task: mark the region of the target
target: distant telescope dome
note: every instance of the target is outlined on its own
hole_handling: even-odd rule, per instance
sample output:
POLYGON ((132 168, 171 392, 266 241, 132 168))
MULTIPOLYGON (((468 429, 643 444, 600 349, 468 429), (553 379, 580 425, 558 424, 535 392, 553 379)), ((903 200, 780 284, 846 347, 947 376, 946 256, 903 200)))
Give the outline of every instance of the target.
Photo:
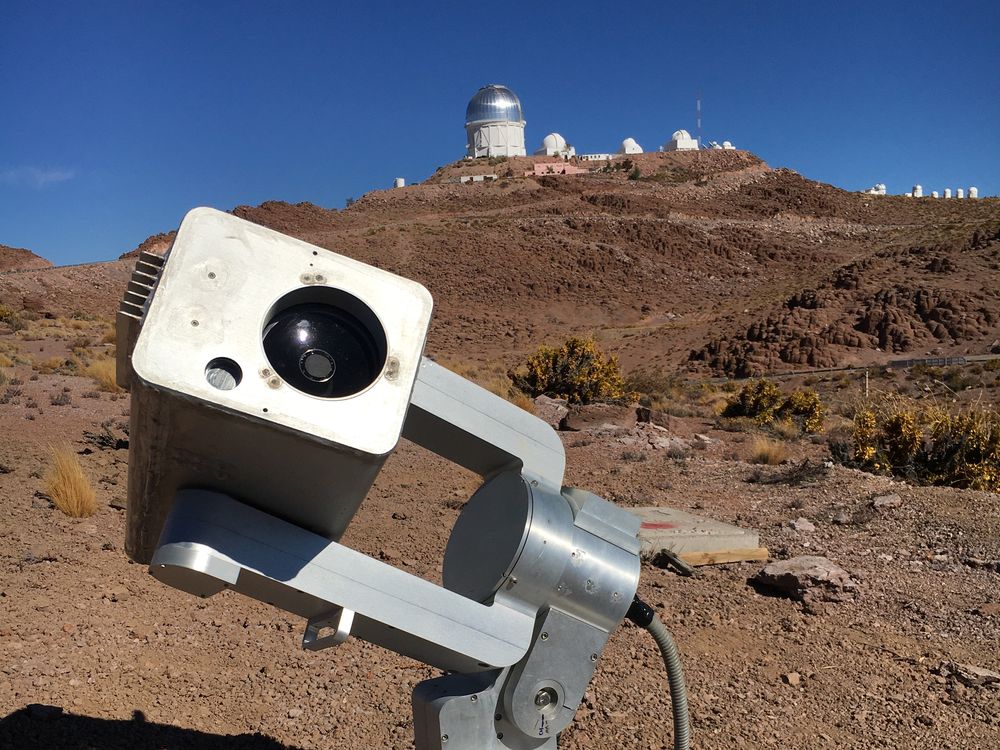
POLYGON ((675 141, 689 140, 692 138, 687 130, 681 129, 673 133, 671 139, 675 141))
POLYGON ((634 138, 629 137, 623 140, 619 152, 621 154, 636 154, 643 153, 643 150, 634 138))
POLYGON ((480 88, 468 103, 466 114, 466 125, 481 122, 523 122, 524 118, 521 104, 517 96, 505 86, 492 84, 480 88))
POLYGON ((557 133, 550 133, 542 140, 542 149, 555 152, 565 150, 567 144, 564 137, 557 133))

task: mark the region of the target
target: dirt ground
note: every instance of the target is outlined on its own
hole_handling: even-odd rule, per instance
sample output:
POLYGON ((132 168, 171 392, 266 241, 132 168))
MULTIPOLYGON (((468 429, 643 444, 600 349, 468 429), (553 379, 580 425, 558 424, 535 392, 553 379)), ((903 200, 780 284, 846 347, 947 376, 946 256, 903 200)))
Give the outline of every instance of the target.
MULTIPOLYGON (((789 442, 789 464, 759 468, 746 462, 748 434, 716 431, 710 421, 673 419, 677 435, 705 432, 717 442, 684 458, 669 458, 661 450, 628 448, 614 432, 561 432, 568 454, 568 482, 628 506, 668 505, 758 529, 775 559, 802 554, 825 554, 861 581, 857 600, 810 607, 760 593, 746 583, 761 563, 704 568, 692 579, 644 563, 640 591, 674 632, 685 660, 696 748, 992 748, 1000 746, 1000 689, 968 687, 936 672, 946 660, 1000 669, 1000 497, 986 493, 917 487, 822 463, 826 446, 807 440, 789 442), (901 507, 873 510, 870 499, 889 492, 901 495, 901 507), (793 469, 806 459, 820 468, 803 484, 792 483, 793 469), (794 531, 788 523, 801 516, 813 521, 815 532, 794 531)), ((20 393, 0 404, 0 733, 0 748, 411 748, 409 693, 416 683, 435 674, 430 668, 356 640, 319 654, 300 650, 304 622, 229 592, 203 601, 165 587, 123 554, 127 452, 119 443, 130 407, 127 397, 95 392, 93 383, 80 375, 39 374, 25 363, 4 370, 20 393), (98 491, 100 510, 91 518, 70 519, 51 506, 43 484, 52 443, 69 439, 98 491)), ((348 532, 345 543, 430 580, 438 580, 444 544, 462 504, 477 485, 476 478, 405 442, 391 458, 348 532)), ((626 624, 613 635, 582 708, 561 741, 561 748, 669 748, 669 699, 662 664, 649 636, 626 624)), ((52 355, 70 344, 53 331, 50 338, 20 344, 52 355)))
MULTIPOLYGON (((983 354, 1000 345, 1000 200, 936 201, 850 194, 765 165, 745 152, 691 156, 647 154, 635 162, 643 177, 633 181, 621 170, 574 178, 502 179, 494 183, 453 184, 450 178, 499 165, 452 165, 422 185, 368 194, 345 211, 276 202, 234 209, 235 214, 423 282, 434 294, 436 310, 427 352, 459 365, 518 362, 541 344, 590 333, 630 371, 646 367, 711 375, 874 362, 900 356, 983 354)), ((300 649, 304 622, 232 593, 201 601, 161 585, 123 553, 129 398, 100 389, 66 358, 108 356, 108 326, 132 267, 129 260, 54 269, 27 251, 0 246, 0 306, 31 321, 17 334, 0 318, 0 695, 0 748, 358 749, 412 747, 411 689, 435 670, 356 640, 317 654, 300 649), (98 493, 98 512, 75 520, 52 507, 44 482, 54 445, 69 442, 98 493)), ((824 554, 859 580, 856 599, 810 606, 762 593, 747 583, 762 563, 716 566, 687 579, 645 562, 640 590, 677 637, 687 673, 695 749, 764 748, 1000 748, 1000 688, 965 684, 940 667, 950 661, 1000 672, 1000 495, 919 487, 823 463, 829 454, 823 439, 790 439, 786 464, 760 467, 747 463, 753 434, 720 431, 712 419, 681 415, 667 421, 677 437, 706 433, 713 442, 684 456, 627 443, 628 434, 588 430, 560 433, 567 451, 567 482, 626 506, 667 505, 759 530, 774 559, 824 554), (898 493, 899 507, 872 508, 873 497, 898 493), (790 526, 801 517, 815 525, 811 532, 790 526)), ((404 441, 389 461, 344 539, 347 545, 437 582, 446 539, 477 479, 404 441)), ((671 744, 669 702, 663 665, 648 634, 626 623, 613 635, 562 748, 664 749, 671 744)), ((936 394, 937 380, 875 375, 872 386, 936 394)), ((837 376, 819 380, 844 404, 860 385, 837 376)), ((170 232, 150 237, 142 247, 161 253, 173 238, 170 232)))

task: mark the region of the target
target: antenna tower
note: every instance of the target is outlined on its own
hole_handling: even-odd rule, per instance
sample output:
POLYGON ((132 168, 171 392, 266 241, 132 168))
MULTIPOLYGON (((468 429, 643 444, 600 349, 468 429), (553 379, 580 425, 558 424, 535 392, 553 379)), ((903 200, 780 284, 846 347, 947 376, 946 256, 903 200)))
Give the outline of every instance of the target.
POLYGON ((701 148, 702 140, 701 104, 701 94, 699 93, 696 100, 696 121, 697 141, 699 149, 701 148))

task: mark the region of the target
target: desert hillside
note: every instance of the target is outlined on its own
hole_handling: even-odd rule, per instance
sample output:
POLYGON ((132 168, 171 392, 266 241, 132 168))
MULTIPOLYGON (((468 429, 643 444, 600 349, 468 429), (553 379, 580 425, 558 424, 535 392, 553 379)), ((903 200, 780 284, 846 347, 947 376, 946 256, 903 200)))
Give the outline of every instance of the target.
MULTIPOLYGON (((570 333, 592 333, 629 368, 658 366, 738 376, 793 369, 865 364, 903 356, 986 354, 1000 347, 1000 200, 922 200, 850 193, 765 164, 747 152, 706 151, 637 155, 613 170, 577 175, 522 176, 537 163, 562 164, 552 157, 463 162, 440 168, 425 184, 369 193, 344 211, 276 202, 234 208, 236 215, 418 280, 432 291, 438 308, 428 350, 446 358, 509 359, 570 333), (496 174, 495 182, 455 183, 464 176, 496 174)), ((165 250, 172 234, 152 236, 142 248, 165 250)))
MULTIPOLYGON (((1000 370, 995 359, 966 367, 893 369, 801 376, 780 383, 791 402, 793 383, 817 387, 826 409, 814 431, 795 423, 724 416, 741 385, 717 376, 883 361, 906 355, 988 353, 1000 337, 1000 200, 920 200, 852 194, 767 165, 745 151, 642 155, 609 172, 523 177, 546 159, 463 162, 441 168, 423 185, 370 193, 343 211, 276 202, 234 208, 233 213, 427 284, 437 303, 427 352, 491 388, 538 345, 590 333, 618 356, 644 402, 561 406, 520 396, 523 407, 550 416, 567 453, 566 484, 592 491, 623 507, 667 506, 757 530, 775 562, 822 555, 838 573, 782 592, 759 584, 762 561, 711 565, 682 578, 660 559, 643 560, 639 590, 677 638, 689 684, 694 747, 704 750, 762 748, 923 750, 929 747, 995 750, 1000 744, 1000 495, 987 490, 920 485, 911 477, 864 471, 841 453, 863 394, 907 394, 906 404, 952 408, 959 400, 986 408, 1000 392, 1000 370), (453 181, 495 174, 497 181, 453 181)), ((132 404, 114 380, 114 314, 134 259, 54 268, 29 253, 0 251, 0 319, 0 748, 262 750, 413 748, 409 691, 436 670, 354 638, 319 653, 302 651, 303 620, 227 591, 202 601, 160 584, 123 552, 132 404), (56 474, 56 452, 77 471, 56 474), (67 487, 82 516, 68 516, 67 487)), ((437 583, 447 536, 479 479, 404 440, 390 457, 344 538, 345 545, 437 583)), ((627 622, 612 635, 572 726, 559 737, 562 750, 664 748, 671 744, 670 701, 662 663, 647 634, 627 622)), ((142 242, 141 249, 162 254, 174 237, 170 230, 142 242)))
POLYGON ((52 264, 29 250, 21 248, 15 248, 0 244, 0 272, 35 269, 51 267, 52 264))

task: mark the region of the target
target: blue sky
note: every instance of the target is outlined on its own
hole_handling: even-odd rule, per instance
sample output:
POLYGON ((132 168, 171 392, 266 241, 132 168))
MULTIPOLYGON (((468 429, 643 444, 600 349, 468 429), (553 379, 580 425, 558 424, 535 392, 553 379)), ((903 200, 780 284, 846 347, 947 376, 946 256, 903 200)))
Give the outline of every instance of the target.
POLYGON ((559 131, 582 152, 614 150, 627 135, 651 151, 679 127, 694 129, 695 95, 702 93, 704 139, 729 140, 775 164, 851 190, 885 181, 890 192, 978 185, 981 195, 1000 193, 1000 2, 748 2, 516 3, 502 19, 490 11, 504 4, 389 2, 59 2, 0 0, 0 243, 28 248, 59 264, 114 258, 157 231, 174 228, 187 209, 201 204, 225 208, 275 199, 341 208, 347 198, 390 185, 395 176, 417 181, 464 154, 464 105, 481 84, 507 83, 523 100, 530 150, 550 131, 559 131))

